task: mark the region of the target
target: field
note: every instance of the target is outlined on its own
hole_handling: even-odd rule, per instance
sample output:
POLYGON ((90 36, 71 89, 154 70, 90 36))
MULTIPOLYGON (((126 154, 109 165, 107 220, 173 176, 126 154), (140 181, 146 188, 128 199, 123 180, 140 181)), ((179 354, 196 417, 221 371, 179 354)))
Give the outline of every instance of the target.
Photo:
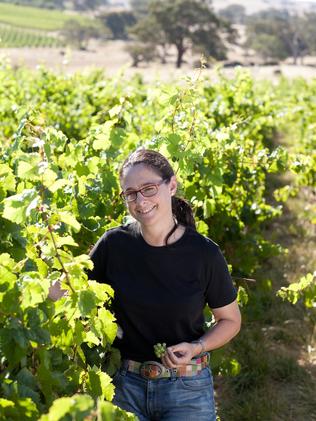
POLYGON ((43 32, 35 31, 22 28, 16 28, 9 25, 4 25, 0 23, 0 48, 20 48, 31 47, 35 48, 44 47, 48 48, 62 46, 63 44, 59 38, 55 36, 50 36, 43 32))
MULTIPOLYGON (((193 62, 199 59, 199 56, 188 56, 184 64, 181 69, 175 69, 174 62, 174 53, 170 51, 169 62, 165 65, 158 63, 153 63, 148 65, 142 64, 137 68, 131 67, 132 61, 126 49, 127 44, 123 41, 108 41, 102 45, 96 42, 91 42, 87 51, 73 50, 69 48, 51 48, 47 49, 43 48, 7 48, 0 51, 0 55, 5 58, 14 66, 25 66, 34 70, 39 65, 44 65, 52 70, 65 72, 71 74, 77 71, 86 71, 92 68, 100 68, 108 75, 114 76, 122 72, 128 77, 139 74, 147 81, 152 81, 158 78, 167 81, 176 80, 187 75, 192 75, 196 73, 196 69, 194 70, 193 62)), ((261 66, 245 67, 255 79, 261 79, 278 80, 282 75, 289 78, 302 77, 309 78, 316 77, 316 57, 308 57, 306 60, 306 65, 292 65, 288 63, 284 63, 277 66, 261 66)), ((231 68, 223 70, 226 75, 233 77, 235 70, 231 68)), ((204 73, 214 78, 215 72, 211 69, 205 69, 204 73)), ((233 53, 232 59, 241 58, 233 53)))
POLYGON ((75 19, 83 23, 84 23, 90 20, 75 13, 66 13, 58 11, 49 10, 4 3, 0 3, 0 23, 3 23, 11 25, 15 27, 33 29, 48 31, 57 31, 61 29, 66 21, 70 19, 75 19))

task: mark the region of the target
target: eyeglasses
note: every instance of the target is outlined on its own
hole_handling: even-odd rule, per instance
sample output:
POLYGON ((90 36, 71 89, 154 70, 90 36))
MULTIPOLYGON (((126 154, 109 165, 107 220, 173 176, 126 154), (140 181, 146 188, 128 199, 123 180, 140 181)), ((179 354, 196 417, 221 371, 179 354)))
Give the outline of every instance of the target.
POLYGON ((141 193, 143 197, 151 197, 157 194, 159 186, 169 180, 163 178, 160 182, 153 184, 152 184, 145 186, 138 190, 129 191, 125 192, 123 190, 120 194, 121 198, 128 202, 132 202, 136 200, 137 198, 137 193, 141 193))

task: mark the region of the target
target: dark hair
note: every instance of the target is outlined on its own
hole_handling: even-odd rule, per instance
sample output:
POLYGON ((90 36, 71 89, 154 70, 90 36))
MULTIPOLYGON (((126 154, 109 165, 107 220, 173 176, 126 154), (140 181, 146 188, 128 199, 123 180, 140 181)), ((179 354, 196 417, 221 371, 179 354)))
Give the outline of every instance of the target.
MULTIPOLYGON (((143 148, 139 148, 132 152, 123 163, 119 173, 121 181, 125 170, 136 165, 142 164, 148 166, 156 173, 162 177, 162 179, 170 181, 171 177, 175 174, 168 160, 161 154, 155 151, 143 148)), ((185 226, 189 226, 195 230, 196 230, 195 222, 191 206, 189 202, 183 198, 172 196, 172 212, 176 220, 176 224, 167 235, 165 241, 166 246, 169 238, 180 223, 185 226)))

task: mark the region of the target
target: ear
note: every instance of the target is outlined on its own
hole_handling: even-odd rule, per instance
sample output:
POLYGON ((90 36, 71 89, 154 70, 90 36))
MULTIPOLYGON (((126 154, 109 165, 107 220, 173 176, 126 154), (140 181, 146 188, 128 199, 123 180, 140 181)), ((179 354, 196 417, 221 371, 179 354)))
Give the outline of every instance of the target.
POLYGON ((169 187, 169 191, 172 197, 173 196, 176 194, 177 188, 177 182, 176 177, 175 175, 170 178, 169 186, 168 184, 169 187))

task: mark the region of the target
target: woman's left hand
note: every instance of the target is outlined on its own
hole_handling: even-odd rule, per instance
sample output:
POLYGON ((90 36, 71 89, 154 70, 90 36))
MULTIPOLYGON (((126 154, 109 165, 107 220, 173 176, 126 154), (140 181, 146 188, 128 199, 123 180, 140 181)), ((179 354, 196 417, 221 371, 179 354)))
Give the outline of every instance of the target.
POLYGON ((176 345, 168 347, 166 353, 161 359, 164 366, 168 368, 174 368, 178 366, 189 364, 194 355, 195 348, 195 344, 190 343, 186 342, 183 342, 176 345))

